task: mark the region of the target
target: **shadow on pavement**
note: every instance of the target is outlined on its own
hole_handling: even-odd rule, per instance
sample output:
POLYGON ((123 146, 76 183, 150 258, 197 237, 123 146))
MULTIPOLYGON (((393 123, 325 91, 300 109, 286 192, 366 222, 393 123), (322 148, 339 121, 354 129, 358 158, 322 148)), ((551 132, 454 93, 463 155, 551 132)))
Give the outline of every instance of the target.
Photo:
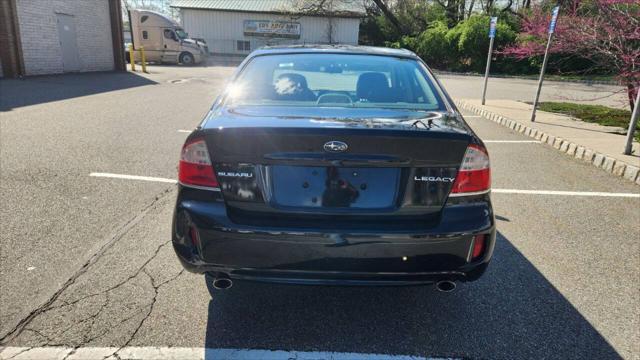
POLYGON ((156 82, 130 72, 96 72, 92 73, 84 73, 29 77, 21 79, 0 79, 0 111, 8 111, 15 108, 61 100, 142 86, 156 84, 156 82))
POLYGON ((584 359, 589 358, 621 358, 617 353, 589 323, 503 235, 499 234, 493 261, 484 277, 477 282, 462 284, 453 293, 437 293, 432 286, 387 288, 319 287, 276 285, 242 282, 235 282, 233 288, 209 302, 205 348, 265 349, 307 351, 324 351, 499 359, 530 358, 584 359))

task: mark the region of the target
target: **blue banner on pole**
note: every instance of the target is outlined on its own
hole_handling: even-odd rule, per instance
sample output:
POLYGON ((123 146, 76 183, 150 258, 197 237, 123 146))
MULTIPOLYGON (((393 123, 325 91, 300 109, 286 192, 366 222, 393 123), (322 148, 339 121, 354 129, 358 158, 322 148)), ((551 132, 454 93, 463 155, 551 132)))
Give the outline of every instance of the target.
POLYGON ((554 33, 556 27, 557 21, 558 16, 560 7, 558 6, 557 6, 553 8, 552 14, 552 18, 550 23, 549 26, 548 32, 550 33, 554 33))
POLYGON ((497 22, 498 18, 496 17, 492 17, 491 16, 490 21, 489 38, 495 38, 497 22))

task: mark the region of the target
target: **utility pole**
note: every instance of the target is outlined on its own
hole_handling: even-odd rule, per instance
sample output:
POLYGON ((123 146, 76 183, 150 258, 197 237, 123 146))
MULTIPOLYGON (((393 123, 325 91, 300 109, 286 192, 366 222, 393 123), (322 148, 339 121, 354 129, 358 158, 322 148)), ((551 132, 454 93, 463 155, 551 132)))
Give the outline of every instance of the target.
POLYGON ((482 97, 482 105, 485 105, 486 92, 491 60, 492 58, 492 52, 494 41, 496 31, 497 21, 498 17, 491 17, 490 22, 489 36, 490 40, 489 48, 485 73, 483 90, 482 97))
POLYGON ((553 34, 555 30, 556 25, 559 11, 559 5, 553 8, 551 23, 550 21, 548 32, 549 34, 542 66, 538 84, 536 95, 533 106, 533 109, 531 117, 531 122, 535 122, 536 111, 543 82, 544 74, 546 70, 547 65, 550 46, 553 34))
POLYGON ((637 93, 633 112, 631 118, 627 134, 626 143, 624 154, 627 155, 631 155, 632 151, 633 138, 636 127, 638 122, 640 103, 640 89, 638 89, 637 93))

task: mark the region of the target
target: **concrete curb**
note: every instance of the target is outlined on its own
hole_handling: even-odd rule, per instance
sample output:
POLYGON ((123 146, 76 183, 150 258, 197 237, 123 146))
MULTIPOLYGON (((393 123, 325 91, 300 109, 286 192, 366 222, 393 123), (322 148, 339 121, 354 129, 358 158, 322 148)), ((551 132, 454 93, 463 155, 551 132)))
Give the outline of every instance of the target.
POLYGON ((616 159, 586 147, 538 130, 498 114, 480 108, 462 101, 456 101, 457 106, 463 109, 470 111, 487 119, 509 128, 522 134, 531 137, 560 151, 576 159, 586 162, 615 176, 621 177, 640 185, 640 168, 616 159))

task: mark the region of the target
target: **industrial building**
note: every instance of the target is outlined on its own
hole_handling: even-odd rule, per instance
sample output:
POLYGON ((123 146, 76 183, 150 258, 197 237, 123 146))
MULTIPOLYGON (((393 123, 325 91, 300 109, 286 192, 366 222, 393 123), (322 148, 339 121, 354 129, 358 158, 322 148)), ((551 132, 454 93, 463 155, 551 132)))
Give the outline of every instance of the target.
POLYGON ((0 0, 0 59, 3 76, 10 77, 75 72, 121 70, 125 70, 122 31, 121 0, 0 0))
POLYGON ((245 55, 257 48, 267 45, 294 44, 358 44, 360 19, 366 15, 361 0, 338 0, 324 1, 322 9, 312 5, 319 3, 306 0, 177 0, 172 3, 172 7, 179 9, 182 26, 192 38, 203 38, 207 43, 210 53, 245 55))

